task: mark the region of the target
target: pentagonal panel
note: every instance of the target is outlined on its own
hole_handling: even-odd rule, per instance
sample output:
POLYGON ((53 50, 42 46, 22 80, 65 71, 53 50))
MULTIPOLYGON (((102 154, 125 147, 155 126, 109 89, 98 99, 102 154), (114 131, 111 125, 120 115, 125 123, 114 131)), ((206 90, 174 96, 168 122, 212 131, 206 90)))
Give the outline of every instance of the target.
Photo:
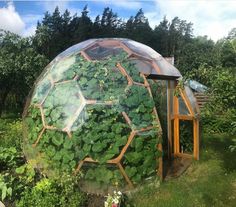
POLYGON ((70 128, 79 115, 83 108, 85 103, 85 101, 77 84, 74 80, 69 82, 61 83, 54 86, 48 95, 43 104, 43 112, 45 117, 45 121, 47 125, 52 126, 52 125, 58 129, 63 129, 69 126, 68 130, 70 130, 70 128))
POLYGON ((75 70, 79 67, 76 63, 76 57, 74 54, 63 59, 56 61, 56 62, 53 66, 50 71, 50 75, 51 75, 53 81, 55 82, 59 82, 67 80, 70 80, 74 78, 76 73, 75 70))

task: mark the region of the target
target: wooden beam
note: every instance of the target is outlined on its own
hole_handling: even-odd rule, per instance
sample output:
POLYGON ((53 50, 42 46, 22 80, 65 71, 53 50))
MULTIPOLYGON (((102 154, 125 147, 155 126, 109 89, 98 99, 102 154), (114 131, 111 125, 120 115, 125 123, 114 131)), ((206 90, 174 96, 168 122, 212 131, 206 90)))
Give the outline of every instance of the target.
MULTIPOLYGON (((177 116, 174 120, 174 153, 179 153, 180 144, 179 141, 179 119, 177 116)), ((178 98, 175 96, 173 97, 174 101, 173 99, 174 104, 173 109, 174 107, 174 114, 178 114, 179 110, 179 105, 178 98)))
POLYGON ((198 119, 194 119, 193 122, 193 133, 194 131, 193 136, 194 136, 193 139, 194 150, 193 155, 194 153, 194 158, 195 160, 199 160, 199 121, 198 119))
POLYGON ((192 120, 195 118, 192 116, 184 115, 180 115, 176 114, 171 116, 171 120, 178 118, 180 120, 192 120))
POLYGON ((184 101, 186 106, 187 106, 188 109, 191 115, 194 116, 195 114, 193 110, 192 106, 186 94, 185 90, 181 90, 181 94, 180 92, 182 98, 183 98, 184 101))
POLYGON ((171 117, 171 108, 173 105, 173 103, 171 101, 171 87, 170 80, 168 80, 167 83, 167 123, 168 131, 167 129, 168 143, 168 158, 171 158, 172 150, 172 134, 171 117))

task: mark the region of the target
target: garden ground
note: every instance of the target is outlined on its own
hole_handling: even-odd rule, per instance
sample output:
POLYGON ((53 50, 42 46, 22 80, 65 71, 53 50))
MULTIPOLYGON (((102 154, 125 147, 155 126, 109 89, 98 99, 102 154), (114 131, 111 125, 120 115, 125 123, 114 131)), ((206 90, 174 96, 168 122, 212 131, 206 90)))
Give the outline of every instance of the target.
POLYGON ((171 206, 179 207, 188 206, 205 207, 213 206, 217 207, 224 206, 230 207, 236 206, 236 152, 230 152, 229 147, 232 143, 233 137, 225 134, 209 135, 205 134, 202 138, 201 152, 199 161, 194 161, 192 165, 187 170, 183 175, 176 179, 169 180, 161 184, 160 187, 150 186, 146 186, 141 190, 133 194, 130 199, 129 203, 133 204, 137 207, 173 207, 171 206))
MULTIPOLYGON (((205 207, 213 206, 218 207, 225 206, 230 207, 236 206, 236 152, 231 152, 229 147, 233 142, 233 136, 222 134, 203 134, 201 142, 201 146, 200 161, 194 161, 192 165, 180 177, 163 182, 160 186, 150 185, 143 186, 141 190, 134 192, 129 196, 124 207, 132 206, 139 207, 167 207, 171 206, 180 207, 191 206, 202 207, 207 206, 205 207)), ((19 147, 20 127, 20 122, 14 122, 15 119, 7 120, 0 119, 0 127, 1 147, 7 147, 14 146, 19 147)), ((100 205, 104 202, 100 201, 100 205)), ((89 195, 89 200, 92 198, 89 195)))

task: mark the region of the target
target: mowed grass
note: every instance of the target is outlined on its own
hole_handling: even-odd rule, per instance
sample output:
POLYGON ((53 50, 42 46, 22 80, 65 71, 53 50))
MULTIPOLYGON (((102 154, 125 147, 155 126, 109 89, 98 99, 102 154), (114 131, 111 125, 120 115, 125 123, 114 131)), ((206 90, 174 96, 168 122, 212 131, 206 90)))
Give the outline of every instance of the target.
POLYGON ((139 191, 132 194, 130 198, 129 203, 134 205, 136 207, 210 207, 236 207, 236 152, 230 152, 229 147, 232 143, 232 139, 233 137, 225 135, 204 135, 201 141, 200 161, 194 161, 192 165, 187 170, 183 175, 176 179, 165 181, 158 187, 150 186, 145 186, 139 191))

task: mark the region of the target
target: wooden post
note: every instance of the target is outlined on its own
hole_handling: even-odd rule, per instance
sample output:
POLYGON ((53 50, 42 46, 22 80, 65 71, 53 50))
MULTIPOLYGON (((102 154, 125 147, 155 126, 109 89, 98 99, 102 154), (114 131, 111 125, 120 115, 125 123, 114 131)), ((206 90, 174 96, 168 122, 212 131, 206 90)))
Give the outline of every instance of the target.
POLYGON ((193 139, 194 150, 193 155, 194 153, 194 158, 195 160, 199 160, 199 121, 198 119, 194 119, 193 122, 193 137, 194 141, 193 139))
MULTIPOLYGON (((176 116, 174 120, 174 154, 177 153, 179 153, 180 152, 179 147, 180 149, 179 136, 179 120, 178 116, 176 116)), ((174 109, 174 115, 177 115, 179 114, 179 104, 178 99, 175 95, 173 98, 174 106, 173 105, 174 109)))
POLYGON ((167 129, 168 143, 168 156, 169 160, 171 158, 172 150, 172 134, 171 117, 171 107, 173 107, 173 102, 171 102, 171 87, 170 80, 168 80, 167 83, 167 123, 168 131, 167 129))

